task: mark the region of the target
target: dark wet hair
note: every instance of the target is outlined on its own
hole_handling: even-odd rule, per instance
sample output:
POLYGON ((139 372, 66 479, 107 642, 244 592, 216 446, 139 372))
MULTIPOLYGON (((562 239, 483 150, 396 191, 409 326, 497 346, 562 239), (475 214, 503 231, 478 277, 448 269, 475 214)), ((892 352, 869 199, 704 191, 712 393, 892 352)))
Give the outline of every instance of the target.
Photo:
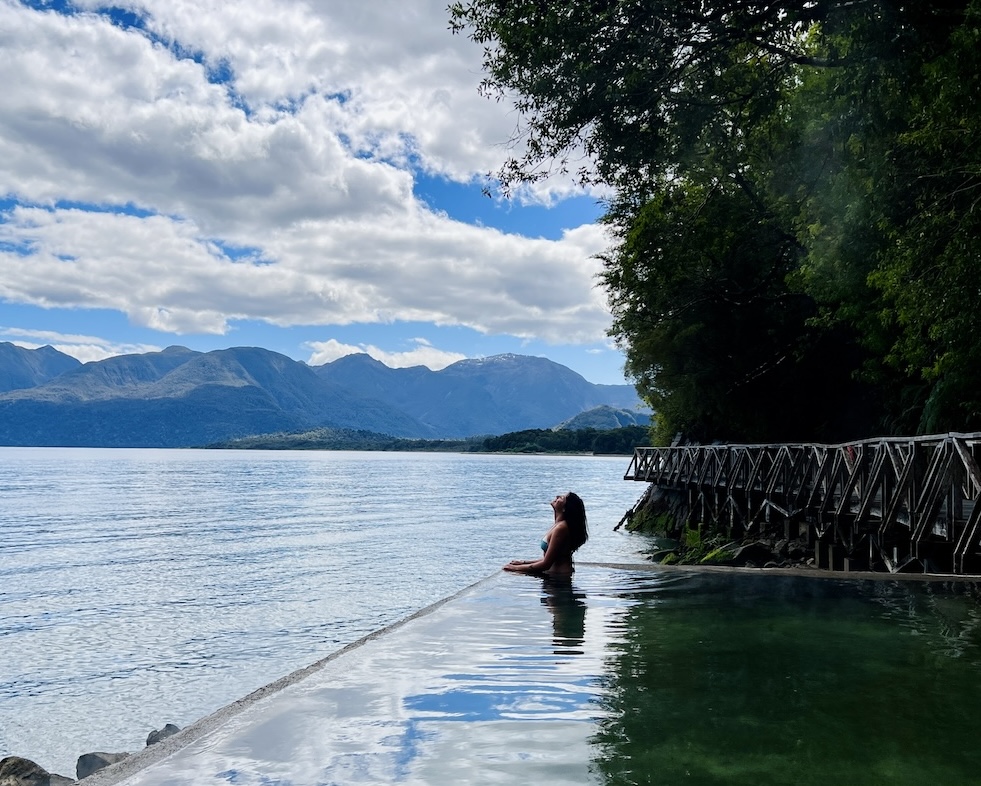
POLYGON ((572 536, 572 551, 574 552, 588 540, 587 520, 585 508, 583 501, 578 495, 571 491, 566 494, 563 516, 572 536))

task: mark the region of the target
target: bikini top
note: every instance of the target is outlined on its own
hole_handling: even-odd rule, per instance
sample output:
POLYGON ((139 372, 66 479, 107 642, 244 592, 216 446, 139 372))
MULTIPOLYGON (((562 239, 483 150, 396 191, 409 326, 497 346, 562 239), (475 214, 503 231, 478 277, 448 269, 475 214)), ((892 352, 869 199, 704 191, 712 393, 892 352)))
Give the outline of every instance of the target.
POLYGON ((541 542, 541 548, 543 552, 546 552, 548 548, 548 543, 544 538, 541 542))

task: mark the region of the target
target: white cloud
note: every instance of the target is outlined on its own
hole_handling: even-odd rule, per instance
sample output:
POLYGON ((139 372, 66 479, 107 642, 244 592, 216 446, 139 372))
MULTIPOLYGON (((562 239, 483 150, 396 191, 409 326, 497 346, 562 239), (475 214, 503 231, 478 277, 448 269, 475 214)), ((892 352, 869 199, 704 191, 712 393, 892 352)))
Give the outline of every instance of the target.
MULTIPOLYGON (((0 298, 13 303, 117 310, 135 324, 177 334, 225 334, 236 319, 262 320, 275 325, 335 325, 381 321, 424 321, 559 343, 601 341, 610 320, 603 295, 596 287, 597 255, 608 243, 599 226, 581 226, 556 241, 527 238, 452 220, 414 200, 412 166, 465 182, 499 165, 516 118, 506 108, 478 96, 480 47, 448 32, 445 2, 288 2, 284 0, 146 0, 113 4, 144 16, 148 34, 122 29, 95 13, 66 16, 0 0, 0 191, 21 203, 0 219, 0 298), (209 83, 207 70, 226 65, 233 77, 229 84, 209 83), (228 246, 256 250, 241 259, 224 253, 228 246), (172 41, 201 60, 175 57, 172 41)), ((556 181, 545 188, 564 192, 570 184, 556 181)), ((102 5, 88 0, 77 6, 94 10, 102 5)), ((405 355, 423 357, 421 345, 405 355)))
POLYGON ((334 339, 330 339, 322 342, 310 342, 306 345, 313 351, 308 361, 308 365, 322 365, 352 354, 364 354, 365 350, 362 346, 358 346, 341 343, 334 339))
POLYGON ((541 338, 558 343, 593 341, 602 336, 609 319, 601 293, 594 284, 600 264, 590 256, 602 249, 603 233, 591 225, 567 233, 561 241, 532 240, 466 225, 418 212, 400 223, 373 225, 347 220, 312 222, 302 228, 270 233, 262 259, 232 260, 200 235, 193 223, 157 216, 145 218, 72 209, 17 208, 0 228, 0 243, 29 243, 33 253, 0 252, 0 297, 13 302, 119 310, 135 324, 175 333, 227 333, 230 319, 257 319, 280 325, 327 324, 402 320, 468 326, 482 332, 541 338))
POLYGON ((309 342, 308 346, 312 351, 308 365, 322 365, 352 354, 366 354, 392 368, 404 368, 416 366, 425 366, 433 370, 439 370, 451 364, 467 358, 464 354, 439 350, 424 339, 414 339, 416 346, 410 350, 399 352, 386 351, 369 344, 355 346, 340 343, 333 338, 323 342, 309 342))
POLYGON ((59 351, 83 362, 97 361, 118 355, 137 354, 160 351, 161 347, 145 344, 115 344, 98 337, 75 334, 64 334, 53 331, 30 330, 0 327, 0 336, 11 343, 27 349, 37 349, 43 346, 50 346, 59 351))

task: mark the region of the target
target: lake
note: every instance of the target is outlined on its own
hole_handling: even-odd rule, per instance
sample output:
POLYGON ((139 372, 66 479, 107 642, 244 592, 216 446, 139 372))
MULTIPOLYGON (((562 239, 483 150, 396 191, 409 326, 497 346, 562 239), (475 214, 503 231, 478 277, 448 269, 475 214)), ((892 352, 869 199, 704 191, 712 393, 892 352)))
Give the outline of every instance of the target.
POLYGON ((169 722, 184 725, 492 573, 510 558, 532 558, 551 519, 550 501, 559 491, 576 490, 586 501, 592 538, 581 552, 583 560, 635 562, 644 540, 612 529, 645 487, 622 479, 627 457, 511 456, 413 453, 0 448, 0 754, 29 757, 51 771, 73 776, 77 756, 92 750, 139 750, 149 732, 169 722))
POLYGON ((200 740, 196 756, 172 758, 136 776, 133 783, 185 783, 187 773, 237 784, 514 782, 530 771, 538 783, 667 784, 973 784, 981 767, 976 741, 981 700, 981 593, 976 583, 654 569, 642 559, 647 540, 612 529, 645 486, 622 481, 625 458, 349 453, 0 449, 0 756, 17 753, 68 776, 83 751, 141 750, 148 732, 170 722, 183 726, 466 587, 471 588, 435 611, 332 660, 320 671, 200 740), (498 570, 511 557, 535 557, 554 493, 572 489, 585 498, 592 536, 581 552, 581 568, 568 588, 498 570))

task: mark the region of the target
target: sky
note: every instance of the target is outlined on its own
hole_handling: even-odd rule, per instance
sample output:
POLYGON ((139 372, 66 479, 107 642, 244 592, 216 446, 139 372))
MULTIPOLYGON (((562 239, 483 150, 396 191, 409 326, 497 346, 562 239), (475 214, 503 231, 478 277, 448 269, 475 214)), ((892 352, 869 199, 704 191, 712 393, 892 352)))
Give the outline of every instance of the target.
POLYGON ((0 0, 0 339, 28 348, 50 345, 85 362, 179 345, 199 351, 257 345, 317 366, 353 352, 365 352, 392 367, 424 365, 437 370, 457 361, 509 352, 547 357, 600 384, 623 384, 623 356, 606 334, 612 320, 597 276, 609 238, 599 223, 603 197, 559 176, 505 199, 483 193, 488 178, 507 157, 521 120, 510 103, 479 95, 481 46, 449 31, 446 0, 235 0, 117 0, 109 6, 92 0, 0 0))

